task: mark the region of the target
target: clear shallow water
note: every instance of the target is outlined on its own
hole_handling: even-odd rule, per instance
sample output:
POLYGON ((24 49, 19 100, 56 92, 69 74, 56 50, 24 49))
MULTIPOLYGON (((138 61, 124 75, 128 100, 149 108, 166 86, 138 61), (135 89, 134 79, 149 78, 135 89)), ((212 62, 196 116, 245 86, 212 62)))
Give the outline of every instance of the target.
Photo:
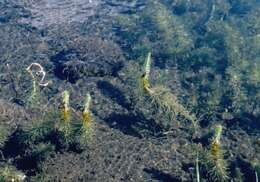
MULTIPOLYGON (((127 62, 133 60, 141 64, 148 51, 152 52, 154 60, 155 69, 178 69, 181 78, 180 83, 188 95, 190 87, 194 87, 196 97, 202 103, 196 103, 202 106, 207 103, 220 112, 227 110, 236 113, 251 112, 254 116, 258 116, 259 108, 259 102, 260 48, 259 43, 260 22, 259 18, 260 12, 260 2, 256 0, 248 1, 227 1, 223 0, 216 2, 204 0, 198 1, 151 1, 131 0, 127 1, 113 0, 75 0, 71 1, 45 0, 38 1, 1 1, 1 19, 2 33, 7 35, 2 40, 1 44, 3 48, 2 55, 8 55, 21 49, 13 47, 9 48, 9 42, 26 42, 38 44, 37 46, 26 43, 25 46, 30 47, 27 54, 23 52, 14 55, 25 61, 37 56, 32 51, 44 55, 39 59, 53 60, 57 53, 67 46, 68 42, 74 42, 76 37, 80 39, 87 35, 88 37, 95 36, 110 40, 120 48, 127 62), (224 85, 223 89, 220 84, 224 85)), ((81 49, 73 43, 73 50, 81 49)), ((76 55, 69 53, 69 54, 67 60, 76 55)), ((84 58, 77 58, 79 62, 84 58)))
POLYGON ((100 1, 98 0, 93 1, 89 0, 67 0, 63 1, 51 0, 41 0, 39 1, 31 1, 33 2, 26 4, 27 8, 26 9, 30 11, 31 15, 31 18, 30 16, 32 26, 34 26, 38 28, 40 27, 44 27, 52 25, 68 24, 72 22, 84 22, 90 16, 94 15, 96 10, 96 8, 100 3, 100 1))
MULTIPOLYGON (((154 170, 145 170, 161 178, 166 170, 170 175, 164 175, 168 179, 185 179, 190 180, 191 169, 195 160, 190 148, 184 149, 183 146, 191 146, 200 141, 207 149, 210 140, 208 136, 216 124, 223 124, 223 144, 232 155, 227 156, 230 162, 229 166, 234 166, 243 172, 245 179, 254 180, 254 167, 252 161, 259 163, 260 93, 260 0, 221 0, 217 1, 201 0, 191 1, 175 0, 76 0, 4 1, 0 1, 0 62, 0 98, 16 105, 22 110, 26 107, 27 99, 31 92, 31 79, 24 69, 33 62, 40 62, 47 71, 46 79, 53 83, 47 88, 39 89, 42 95, 43 103, 54 101, 53 105, 57 104, 61 92, 69 88, 72 94, 71 105, 80 112, 85 92, 90 91, 94 98, 93 112, 108 129, 99 131, 101 143, 95 149, 105 153, 98 156, 99 174, 98 179, 105 179, 104 168, 112 175, 121 175, 129 179, 124 172, 118 174, 117 170, 107 169, 106 159, 115 157, 118 161, 117 155, 105 155, 115 152, 112 147, 107 147, 106 143, 113 142, 121 143, 117 152, 123 160, 133 153, 138 156, 142 156, 142 152, 136 150, 134 146, 138 143, 143 136, 147 137, 142 140, 142 146, 137 148, 148 152, 148 159, 136 168, 131 168, 137 182, 148 174, 143 171, 143 165, 150 169, 153 163, 162 167, 156 165, 154 170), (180 130, 173 124, 174 132, 180 132, 166 139, 156 138, 159 124, 153 118, 164 120, 157 112, 149 112, 151 106, 136 94, 137 89, 136 84, 148 52, 152 52, 151 81, 153 87, 160 83, 168 89, 183 107, 199 118, 199 135, 195 143, 188 130, 190 125, 181 121, 184 126, 180 130), (151 142, 151 136, 156 142, 154 153, 144 146, 151 142), (113 133, 107 142, 106 134, 108 130, 113 133), (170 155, 162 162, 165 152, 170 155), (126 143, 133 151, 127 148, 126 143), (174 158, 172 154, 179 157, 174 158)), ((65 166, 76 158, 73 152, 69 161, 62 154, 53 165, 46 165, 57 167, 54 173, 63 179, 63 171, 71 171, 70 165, 65 166)), ((93 168, 86 158, 80 161, 85 165, 84 171, 89 171, 93 168)), ((25 172, 34 171, 35 167, 17 166, 25 172)), ((235 172, 231 168, 232 178, 237 179, 235 172)), ((74 177, 81 172, 80 166, 75 165, 78 170, 74 177)), ((3 107, 13 107, 9 104, 2 104, 3 107)), ((119 168, 126 166, 118 162, 119 168)), ((109 166, 115 167, 112 161, 109 166)), ((23 150, 19 155, 25 155, 23 150)))
POLYGON ((31 0, 33 1, 13 1, 13 5, 18 5, 23 7, 30 13, 30 17, 22 18, 21 21, 25 23, 28 23, 38 28, 45 28, 49 26, 57 25, 68 24, 75 22, 82 23, 86 21, 89 17, 102 14, 106 16, 111 15, 117 16, 117 14, 122 12, 125 13, 129 12, 133 10, 135 11, 143 7, 144 3, 140 1, 128 1, 108 0, 104 1, 100 0, 66 0, 62 1, 54 0, 41 0, 37 1, 31 0))

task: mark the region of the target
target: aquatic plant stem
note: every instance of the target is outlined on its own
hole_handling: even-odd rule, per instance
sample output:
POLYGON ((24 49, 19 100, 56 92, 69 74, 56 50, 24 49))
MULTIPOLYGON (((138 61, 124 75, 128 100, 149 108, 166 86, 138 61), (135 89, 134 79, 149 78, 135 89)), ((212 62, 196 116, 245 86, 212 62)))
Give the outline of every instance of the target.
POLYGON ((92 141, 93 137, 94 130, 94 126, 93 121, 91 115, 90 107, 92 99, 90 94, 88 93, 86 96, 86 98, 83 112, 82 113, 82 119, 83 117, 82 123, 83 121, 81 132, 81 142, 82 144, 86 144, 92 141))
POLYGON ((142 77, 142 82, 143 88, 145 91, 146 92, 150 95, 152 96, 154 93, 154 92, 151 87, 149 80, 151 67, 151 52, 149 52, 146 59, 145 64, 144 73, 142 77))
POLYGON ((199 162, 198 153, 197 151, 196 164, 196 176, 197 182, 200 182, 200 178, 199 167, 199 162))
POLYGON ((175 95, 171 93, 171 90, 166 87, 162 86, 156 86, 152 87, 149 81, 151 69, 151 65, 152 59, 151 60, 151 55, 150 51, 147 55, 147 56, 145 61, 143 74, 141 78, 142 82, 141 81, 142 87, 142 88, 146 94, 150 97, 151 101, 151 104, 158 108, 161 111, 169 116, 171 122, 177 115, 180 115, 186 119, 191 121, 193 125, 195 133, 196 133, 196 118, 192 115, 186 109, 183 105, 179 103, 178 99, 175 95))

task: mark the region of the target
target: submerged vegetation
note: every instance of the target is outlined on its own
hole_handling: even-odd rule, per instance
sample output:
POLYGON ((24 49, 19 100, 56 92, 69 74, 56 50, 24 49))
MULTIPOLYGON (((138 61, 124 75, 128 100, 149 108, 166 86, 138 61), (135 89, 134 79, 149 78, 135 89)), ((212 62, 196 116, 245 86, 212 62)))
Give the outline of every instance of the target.
POLYGON ((39 86, 43 86, 44 87, 48 86, 48 82, 44 83, 43 82, 45 78, 46 72, 45 72, 43 67, 38 63, 31 63, 26 69, 26 70, 30 75, 32 80, 31 93, 27 101, 27 105, 30 106, 35 107, 35 106, 40 104, 39 101, 40 103, 41 96, 37 94, 40 94, 39 90, 39 86), (41 78, 39 81, 37 78, 39 75, 41 78))
POLYGON ((215 128, 215 135, 211 143, 209 151, 206 152, 205 160, 205 164, 207 171, 209 179, 210 179, 213 181, 227 181, 228 179, 227 164, 224 158, 224 153, 222 148, 220 139, 222 134, 222 127, 221 125, 217 125, 215 128))
POLYGON ((26 177, 23 173, 10 166, 6 166, 4 167, 0 167, 0 181, 3 182, 7 182, 11 181, 20 182, 24 181, 26 177))
MULTIPOLYGON (((43 112, 42 114, 38 113, 37 119, 13 132, 13 134, 2 132, 5 131, 2 127, 1 130, 0 147, 4 149, 3 151, 11 151, 10 154, 1 152, 0 155, 5 162, 4 156, 9 158, 9 155, 18 155, 14 163, 24 166, 24 170, 36 173, 41 173, 43 164, 46 159, 50 157, 51 154, 58 151, 71 151, 80 153, 89 145, 93 144, 94 122, 92 119, 90 108, 91 98, 89 94, 87 94, 86 101, 82 115, 82 123, 76 114, 72 112, 72 109, 69 104, 69 93, 66 89, 62 94, 61 109, 60 111, 54 111, 58 108, 53 107, 47 110, 43 110, 36 108, 37 112, 43 112), (28 166, 24 163, 30 163, 28 166)), ((13 166, 0 168, 0 181, 24 181, 25 175, 15 169, 13 166)))
POLYGON ((71 22, 65 25, 51 26, 40 29, 29 24, 29 19, 35 15, 27 9, 37 6, 37 2, 31 7, 23 8, 21 4, 12 11, 8 10, 13 4, 7 6, 0 2, 0 10, 4 10, 0 18, 0 34, 4 35, 0 41, 0 181, 17 181, 32 180, 39 177, 46 181, 142 181, 146 180, 187 181, 257 181, 260 175, 260 146, 259 142, 260 116, 260 20, 260 4, 255 0, 250 1, 240 0, 221 0, 217 1, 201 0, 195 1, 175 0, 115 1, 104 2, 85 22, 71 22), (45 174, 53 177, 45 179, 45 174), (104 11, 108 5, 109 12, 104 11))
POLYGON ((145 8, 136 16, 135 14, 131 15, 121 16, 118 18, 118 22, 122 28, 120 31, 118 36, 123 36, 122 41, 131 42, 133 45, 132 49, 127 51, 130 51, 130 59, 138 59, 145 56, 145 52, 151 50, 156 57, 169 57, 173 58, 180 54, 191 49, 193 45, 193 41, 190 35, 182 21, 183 20, 180 16, 174 15, 167 5, 157 0, 148 0, 145 8), (129 30, 126 33, 125 29, 129 30))
MULTIPOLYGON (((217 3, 212 2, 201 4, 203 2, 165 1, 147 1, 147 5, 138 15, 134 14, 119 17, 118 24, 118 35, 123 46, 130 58, 141 62, 149 51, 153 52, 153 56, 156 60, 155 65, 161 68, 170 68, 178 65, 179 74, 182 79, 182 84, 187 90, 186 102, 193 99, 194 107, 203 109, 200 113, 205 113, 209 112, 218 113, 227 110, 234 114, 242 114, 241 112, 253 113, 258 118, 259 98, 259 84, 258 84, 259 61, 257 53, 259 50, 258 42, 259 37, 257 33, 247 34, 248 28, 244 33, 239 30, 239 22, 255 17, 253 11, 240 17, 231 14, 227 16, 228 10, 233 3, 230 4, 224 1, 217 3), (192 89, 193 95, 189 94, 192 89), (202 11, 200 15, 197 11, 202 11), (176 51, 167 51, 171 49, 176 51), (200 4, 203 7, 199 8, 200 4), (180 49, 179 51, 174 49, 180 49)), ((257 22, 252 31, 257 31, 260 22, 257 22)), ((244 3, 240 2, 237 6, 241 7, 244 3)))
POLYGON ((64 91, 62 94, 62 98, 61 113, 61 121, 59 126, 58 127, 58 128, 64 135, 66 139, 70 134, 71 130, 71 110, 69 104, 70 96, 68 91, 64 91))
POLYGON ((161 121, 163 125, 169 128, 174 127, 172 123, 178 119, 176 119, 179 115, 181 116, 185 119, 189 120, 193 125, 195 130, 196 126, 196 121, 197 123, 195 116, 191 114, 185 109, 183 105, 180 104, 177 98, 174 94, 171 93, 170 89, 167 88, 161 85, 159 85, 151 86, 149 79, 150 78, 151 66, 151 53, 148 53, 146 60, 144 69, 143 74, 141 80, 141 86, 145 92, 149 95, 151 104, 152 105, 158 109, 159 109, 159 112, 163 112, 161 113, 170 116, 168 117, 169 121, 161 121))
POLYGON ((92 98, 91 100, 91 95, 88 93, 86 96, 84 107, 84 109, 82 113, 82 120, 81 137, 81 143, 84 144, 88 143, 93 142, 94 132, 95 128, 94 123, 92 116, 91 109, 90 111, 91 106, 92 98))

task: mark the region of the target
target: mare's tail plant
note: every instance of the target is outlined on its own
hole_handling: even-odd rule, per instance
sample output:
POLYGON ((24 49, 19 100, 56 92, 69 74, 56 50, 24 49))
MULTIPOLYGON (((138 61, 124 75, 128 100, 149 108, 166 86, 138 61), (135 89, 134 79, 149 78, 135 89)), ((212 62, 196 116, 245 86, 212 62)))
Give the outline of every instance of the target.
MULTIPOLYGON (((149 52, 148 54, 145 62, 143 74, 141 78, 141 86, 146 95, 148 95, 151 100, 152 105, 153 105, 159 109, 159 112, 162 112, 170 117, 170 121, 171 121, 178 116, 184 117, 186 119, 192 122, 194 129, 196 128, 196 117, 189 112, 183 105, 179 103, 178 98, 173 94, 172 94, 170 89, 165 87, 161 85, 152 87, 150 83, 150 78, 151 64, 152 60, 151 57, 151 53, 149 52)), ((167 128, 168 127, 172 125, 171 123, 163 123, 164 126, 166 124, 167 128)))
POLYGON ((206 153, 205 164, 208 176, 211 181, 218 181, 223 182, 228 180, 229 179, 227 169, 227 164, 224 158, 224 153, 221 147, 221 142, 220 140, 222 132, 222 127, 221 125, 217 125, 215 129, 215 135, 211 143, 210 148, 206 153))
POLYGON ((84 144, 85 144, 92 141, 94 132, 94 125, 91 112, 90 110, 91 104, 92 98, 91 100, 91 95, 88 93, 86 96, 84 107, 82 114, 82 120, 81 137, 81 143, 84 144))
POLYGON ((71 129, 70 125, 71 113, 69 104, 69 100, 70 96, 68 91, 65 90, 62 94, 62 98, 61 113, 61 120, 60 125, 58 129, 64 134, 65 138, 68 138, 69 134, 70 136, 71 129))
POLYGON ((38 103, 39 102, 38 91, 38 86, 42 86, 44 87, 48 86, 49 82, 43 83, 44 79, 45 79, 46 73, 44 70, 44 68, 38 63, 31 63, 26 69, 26 70, 30 75, 32 79, 32 88, 31 93, 27 101, 28 105, 34 105, 38 103), (38 75, 42 76, 40 81, 38 82, 37 80, 37 77, 35 76, 40 76, 38 75), (37 85, 37 82, 39 83, 37 85))
POLYGON ((144 67, 144 73, 143 73, 141 81, 142 81, 142 87, 147 94, 151 96, 155 93, 154 92, 151 88, 150 82, 149 80, 151 68, 151 52, 149 52, 146 59, 144 67))
POLYGON ((37 88, 36 79, 33 73, 30 68, 30 66, 26 69, 30 75, 32 79, 32 88, 31 93, 28 99, 28 104, 31 105, 29 104, 34 104, 37 100, 37 88))

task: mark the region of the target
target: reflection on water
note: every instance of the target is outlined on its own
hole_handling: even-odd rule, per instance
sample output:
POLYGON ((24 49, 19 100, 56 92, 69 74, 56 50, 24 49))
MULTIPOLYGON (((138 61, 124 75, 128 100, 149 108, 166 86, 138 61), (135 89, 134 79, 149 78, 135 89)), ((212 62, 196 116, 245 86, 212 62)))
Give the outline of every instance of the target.
POLYGON ((67 0, 63 1, 51 0, 41 0, 39 1, 32 1, 31 3, 27 3, 27 9, 32 13, 31 20, 32 25, 36 27, 41 27, 56 24, 70 23, 75 21, 78 22, 84 22, 87 18, 95 13, 95 9, 100 2, 99 0, 67 0))

